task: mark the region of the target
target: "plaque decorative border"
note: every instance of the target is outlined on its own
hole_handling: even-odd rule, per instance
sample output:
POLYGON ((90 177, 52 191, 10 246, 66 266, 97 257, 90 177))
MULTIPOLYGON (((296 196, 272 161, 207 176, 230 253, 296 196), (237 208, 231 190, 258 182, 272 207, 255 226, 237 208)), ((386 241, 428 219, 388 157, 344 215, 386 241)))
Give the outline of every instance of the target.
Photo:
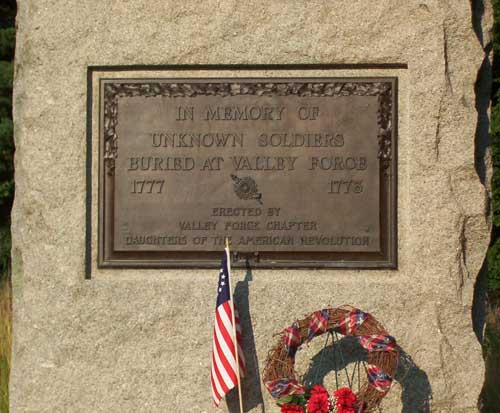
MULTIPOLYGON (((119 78, 101 77, 97 80, 99 84, 99 95, 94 97, 99 101, 99 158, 98 267, 113 268, 216 268, 219 264, 219 253, 215 252, 122 252, 114 251, 111 236, 106 236, 105 225, 113 225, 113 203, 110 193, 114 192, 115 165, 119 152, 119 137, 117 133, 119 100, 128 97, 164 97, 229 96, 245 95, 266 96, 274 95, 283 96, 291 95, 306 97, 376 96, 378 100, 377 124, 378 154, 380 169, 380 195, 381 253, 297 252, 259 252, 240 254, 234 252, 234 265, 244 267, 250 259, 253 267, 275 268, 397 268, 397 78, 392 77, 358 78, 307 77, 283 78, 119 78)), ((89 104, 88 141, 92 145, 92 123, 89 104)), ((92 76, 88 75, 88 94, 93 95, 92 76)), ((91 158, 88 154, 88 164, 92 165, 91 158)), ((88 249, 87 262, 91 259, 88 249)), ((92 172, 88 170, 88 182, 92 172)))
POLYGON ((369 96, 378 96, 379 103, 378 118, 378 133, 379 151, 378 155, 384 165, 384 170, 387 171, 392 160, 392 82, 268 82, 256 83, 234 82, 192 84, 194 83, 163 83, 155 82, 133 83, 120 81, 115 83, 107 83, 104 87, 104 145, 105 149, 104 158, 108 174, 114 175, 115 161, 118 155, 118 138, 116 130, 118 122, 118 99, 125 97, 194 97, 202 95, 227 97, 226 96, 248 95, 265 96, 283 96, 294 95, 302 97, 310 96, 314 97, 369 96))

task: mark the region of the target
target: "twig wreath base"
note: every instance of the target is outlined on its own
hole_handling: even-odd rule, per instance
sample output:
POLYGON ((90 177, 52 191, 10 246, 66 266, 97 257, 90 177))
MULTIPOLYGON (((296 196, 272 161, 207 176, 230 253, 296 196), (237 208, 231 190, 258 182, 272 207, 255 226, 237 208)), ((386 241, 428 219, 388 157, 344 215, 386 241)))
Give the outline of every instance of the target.
POLYGON ((279 339, 275 346, 269 351, 263 374, 263 382, 273 398, 277 400, 293 394, 304 394, 306 390, 304 385, 298 381, 294 367, 296 351, 305 343, 324 333, 331 332, 339 333, 345 336, 357 337, 360 345, 368 352, 366 363, 367 380, 362 384, 356 396, 357 404, 355 411, 366 413, 373 412, 390 389, 396 372, 399 358, 399 353, 395 339, 389 335, 382 324, 369 314, 351 306, 344 306, 336 308, 329 308, 314 312, 305 318, 295 322, 289 327, 277 334, 279 339))

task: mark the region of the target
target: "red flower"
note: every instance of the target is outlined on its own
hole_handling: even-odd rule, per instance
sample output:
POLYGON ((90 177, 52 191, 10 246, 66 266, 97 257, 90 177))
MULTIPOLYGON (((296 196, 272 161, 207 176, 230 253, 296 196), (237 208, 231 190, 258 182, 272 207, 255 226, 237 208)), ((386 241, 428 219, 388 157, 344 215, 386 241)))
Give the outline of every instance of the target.
POLYGON ((295 405, 291 405, 285 404, 281 406, 281 413, 305 413, 303 408, 301 406, 295 405))
POLYGON ((323 386, 319 385, 314 385, 310 391, 311 396, 318 394, 326 394, 328 397, 328 393, 327 391, 323 386))
POLYGON ((345 387, 337 390, 333 394, 336 400, 336 407, 338 413, 355 413, 355 408, 357 401, 356 396, 349 388, 345 387))
POLYGON ((307 405, 307 411, 310 413, 328 413, 330 407, 329 396, 326 390, 321 386, 315 385, 311 391, 311 395, 307 405))

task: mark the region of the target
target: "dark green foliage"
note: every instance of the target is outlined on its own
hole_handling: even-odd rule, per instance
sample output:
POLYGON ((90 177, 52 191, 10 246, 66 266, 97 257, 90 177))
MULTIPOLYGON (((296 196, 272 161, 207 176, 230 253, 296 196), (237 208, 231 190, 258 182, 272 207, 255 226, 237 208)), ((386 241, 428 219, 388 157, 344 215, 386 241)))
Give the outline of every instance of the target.
POLYGON ((16 0, 0 0, 0 412, 9 412, 9 398, 8 389, 10 366, 11 332, 11 310, 9 273, 11 241, 10 228, 10 212, 14 191, 13 168, 13 158, 14 148, 13 139, 12 106, 11 102, 12 98, 13 61, 15 37, 14 20, 16 12, 16 0))
POLYGON ((493 106, 491 118, 491 132, 492 154, 493 165, 492 196, 493 218, 493 241, 488 256, 488 267, 489 277, 488 286, 491 295, 500 295, 500 0, 493 0, 495 24, 494 22, 493 45, 494 54, 493 69, 493 91, 492 89, 493 106))
MULTIPOLYGON (((3 281, 4 276, 8 273, 9 261, 11 242, 11 235, 9 226, 2 225, 0 228, 0 285, 3 281)), ((0 408, 0 412, 2 411, 0 408)))
POLYGON ((488 287, 491 295, 500 295, 500 238, 497 238, 491 246, 488 252, 488 268, 489 272, 488 287))
POLYGON ((16 0, 0 0, 0 29, 7 28, 11 28, 15 27, 15 18, 17 10, 16 0))
MULTIPOLYGON (((493 6, 494 16, 493 39, 493 48, 494 56, 500 56, 500 0, 492 0, 493 6)), ((498 85, 500 79, 500 68, 497 62, 493 67, 493 77, 498 85)))
POLYGON ((5 29, 0 29, 0 60, 12 60, 14 56, 15 34, 15 28, 7 28, 5 29))
POLYGON ((12 62, 4 61, 0 61, 0 225, 9 221, 10 210, 12 203, 14 191, 13 170, 13 154, 14 150, 13 139, 12 108, 11 99, 12 91, 13 69, 12 62))
MULTIPOLYGON (((13 169, 13 154, 14 150, 13 137, 12 109, 13 61, 15 45, 15 28, 16 0, 1 0, 0 3, 0 226, 4 227, 9 225, 10 219, 10 213, 14 192, 13 169)), ((5 258, 4 253, 9 255, 7 249, 0 245, 0 267, 5 258)), ((2 244, 9 241, 2 238, 2 244)))
POLYGON ((486 368, 485 382, 481 396, 482 412, 487 413, 500 411, 500 396, 498 391, 500 383, 500 264, 500 0, 493 0, 494 16, 493 48, 494 54, 493 69, 493 86, 492 93, 493 107, 491 117, 491 135, 493 170, 492 189, 493 227, 492 242, 489 250, 487 259, 488 267, 488 291, 490 299, 490 308, 485 333, 485 339, 483 345, 483 351, 486 368))
POLYGON ((492 154, 494 170, 492 186, 493 190, 492 199, 493 209, 493 223, 497 230, 493 233, 497 234, 500 227, 500 175, 499 171, 500 165, 500 105, 495 105, 492 110, 491 123, 491 132, 492 154))
POLYGON ((10 117, 11 112, 12 108, 11 103, 11 99, 8 97, 4 96, 0 96, 0 119, 10 117))
POLYGON ((10 96, 12 92, 13 74, 13 66, 12 62, 4 61, 0 61, 0 94, 3 96, 10 96))

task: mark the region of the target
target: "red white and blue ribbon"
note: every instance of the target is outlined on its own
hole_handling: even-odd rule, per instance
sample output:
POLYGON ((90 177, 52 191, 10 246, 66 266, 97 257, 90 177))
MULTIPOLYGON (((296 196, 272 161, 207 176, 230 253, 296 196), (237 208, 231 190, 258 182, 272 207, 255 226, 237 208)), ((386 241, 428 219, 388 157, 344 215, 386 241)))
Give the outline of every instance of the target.
POLYGON ((291 394, 304 394, 305 390, 303 386, 293 379, 281 378, 283 379, 279 379, 265 383, 266 386, 273 398, 278 399, 291 394))
POLYGON ((389 391, 391 387, 392 383, 392 377, 377 366, 371 364, 367 366, 367 372, 368 382, 370 386, 371 386, 381 393, 385 393, 389 391))
POLYGON ((315 336, 323 334, 327 330, 328 322, 329 315, 328 310, 320 310, 322 311, 317 311, 313 313, 309 324, 308 335, 308 341, 312 340, 315 336))
POLYGON ((345 317, 345 318, 341 320, 337 328, 338 332, 344 335, 353 335, 358 327, 367 319, 370 315, 358 309, 354 308, 345 317))
POLYGON ((293 323, 292 325, 284 330, 283 340, 284 340, 287 351, 289 357, 294 357, 298 349, 301 344, 301 338, 298 323, 293 323))
POLYGON ((360 336, 359 341, 362 347, 366 349, 369 352, 384 351, 392 351, 396 349, 397 345, 395 338, 389 335, 368 335, 364 336, 360 336))

